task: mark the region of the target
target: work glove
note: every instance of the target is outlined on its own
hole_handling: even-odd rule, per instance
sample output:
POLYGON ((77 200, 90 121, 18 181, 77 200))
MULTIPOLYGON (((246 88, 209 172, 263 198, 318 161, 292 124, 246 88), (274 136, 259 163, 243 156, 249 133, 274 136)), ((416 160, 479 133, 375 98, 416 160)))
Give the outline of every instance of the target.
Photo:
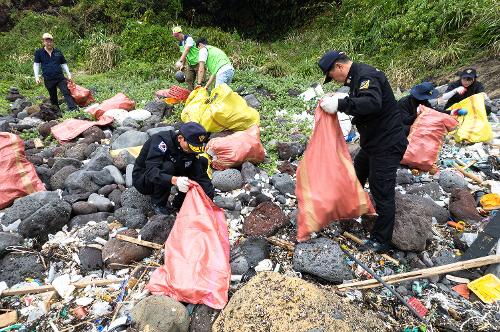
POLYGON ((338 110, 338 97, 334 96, 324 96, 320 101, 320 107, 326 112, 330 114, 335 114, 338 110))
POLYGON ((458 86, 455 90, 459 95, 463 95, 467 90, 468 89, 462 86, 459 87, 458 86))
POLYGON ((177 61, 175 65, 175 66, 177 70, 181 70, 184 65, 182 61, 177 61))
POLYGON ((189 179, 186 177, 178 177, 177 180, 176 184, 180 192, 187 193, 187 192, 189 188, 189 179))

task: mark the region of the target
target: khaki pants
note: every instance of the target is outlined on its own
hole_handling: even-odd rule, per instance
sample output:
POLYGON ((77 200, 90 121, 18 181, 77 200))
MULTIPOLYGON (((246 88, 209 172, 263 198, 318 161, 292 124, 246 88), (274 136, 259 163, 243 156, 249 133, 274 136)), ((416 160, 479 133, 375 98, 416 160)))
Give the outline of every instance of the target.
POLYGON ((198 64, 197 64, 194 66, 192 66, 186 63, 185 67, 184 65, 185 81, 188 86, 188 88, 191 92, 194 88, 194 83, 197 75, 198 69, 198 64))

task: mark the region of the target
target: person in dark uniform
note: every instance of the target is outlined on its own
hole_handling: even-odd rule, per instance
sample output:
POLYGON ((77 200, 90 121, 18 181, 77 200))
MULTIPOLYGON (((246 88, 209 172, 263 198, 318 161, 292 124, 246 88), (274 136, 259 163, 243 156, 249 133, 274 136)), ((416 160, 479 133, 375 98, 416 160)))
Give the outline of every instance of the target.
POLYGON ((404 127, 405 135, 408 136, 410 131, 410 128, 417 116, 417 110, 419 105, 422 105, 431 108, 429 101, 431 99, 436 99, 439 93, 434 87, 432 83, 428 82, 423 82, 413 87, 410 91, 410 95, 402 98, 397 102, 398 107, 401 112, 402 122, 404 127))
MULTIPOLYGON (((446 110, 454 104, 459 102, 471 96, 485 91, 484 85, 477 80, 477 71, 473 68, 467 68, 460 74, 460 79, 448 85, 446 92, 443 94, 442 99, 447 102, 444 107, 445 112, 447 112, 446 110)), ((492 109, 486 104, 486 109, 488 116, 492 109)))
POLYGON ((184 201, 185 195, 189 188, 188 178, 199 184, 211 199, 214 195, 214 188, 207 173, 208 161, 197 154, 203 153, 208 134, 200 124, 193 122, 189 122, 182 125, 178 132, 172 130, 160 132, 151 136, 144 144, 134 166, 132 177, 134 187, 143 194, 151 195, 154 208, 157 214, 168 214, 175 209, 179 209, 184 201), (180 191, 171 204, 167 205, 172 186, 177 186, 180 191))
POLYGON ((353 117, 352 123, 356 126, 360 136, 360 150, 353 161, 357 177, 363 187, 368 179, 371 193, 375 202, 378 216, 369 239, 364 244, 365 249, 380 252, 387 251, 390 247, 395 217, 395 196, 396 172, 406 149, 408 142, 403 130, 400 111, 398 107, 391 87, 384 73, 373 67, 365 64, 352 62, 344 52, 330 50, 323 55, 319 62, 319 66, 326 76, 325 83, 333 80, 343 83, 350 88, 349 96, 341 99, 337 96, 327 96, 322 98, 320 105, 325 112, 332 114, 338 111, 343 112, 353 117))
POLYGON ((62 92, 69 110, 77 110, 78 107, 73 99, 67 86, 67 79, 64 77, 63 68, 66 73, 69 80, 73 79, 63 53, 58 49, 54 47, 53 36, 48 33, 44 33, 42 37, 43 41, 44 47, 36 50, 34 54, 34 65, 33 65, 35 80, 36 84, 40 84, 39 72, 41 67, 44 80, 44 84, 49 93, 51 104, 58 108, 59 104, 57 94, 57 88, 59 88, 62 92))

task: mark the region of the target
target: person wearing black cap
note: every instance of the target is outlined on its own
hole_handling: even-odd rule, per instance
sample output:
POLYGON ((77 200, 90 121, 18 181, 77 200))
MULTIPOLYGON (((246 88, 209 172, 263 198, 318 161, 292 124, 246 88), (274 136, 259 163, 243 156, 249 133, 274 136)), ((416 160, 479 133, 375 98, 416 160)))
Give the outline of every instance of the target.
MULTIPOLYGON (((448 85, 447 91, 443 94, 442 99, 446 101, 444 109, 445 111, 454 104, 459 102, 471 96, 485 91, 483 84, 477 81, 477 71, 473 68, 467 68, 460 74, 460 79, 448 85)), ((487 109, 488 113, 489 115, 489 109, 487 109)))
POLYGON ((409 136, 410 128, 417 116, 417 111, 419 104, 430 108, 431 106, 429 102, 430 99, 434 99, 438 97, 439 93, 434 87, 432 83, 428 82, 423 82, 413 87, 410 91, 410 95, 407 96, 400 99, 397 104, 399 109, 400 109, 405 133, 406 136, 409 136))
POLYGON ((352 62, 344 52, 330 50, 323 55, 319 62, 319 66, 326 76, 325 83, 333 80, 343 83, 350 88, 349 97, 340 99, 336 96, 327 96, 322 98, 320 105, 325 112, 333 114, 338 111, 353 116, 352 123, 356 125, 360 136, 360 150, 353 161, 357 177, 363 187, 368 179, 370 190, 376 205, 378 217, 371 233, 370 240, 366 241, 364 247, 369 250, 383 252, 389 250, 394 225, 395 213, 395 196, 396 172, 406 149, 408 142, 403 130, 400 111, 398 107, 391 87, 384 73, 375 68, 365 64, 352 62))
POLYGON ((132 176, 133 180, 133 185, 140 193, 151 196, 154 209, 157 214, 166 214, 180 208, 189 188, 188 179, 198 182, 205 192, 212 199, 214 195, 214 188, 210 179, 207 174, 208 161, 197 154, 203 153, 208 134, 200 124, 193 122, 187 122, 181 126, 178 132, 172 130, 162 131, 153 135, 145 142, 135 163, 132 176), (172 186, 178 186, 179 193, 174 199, 171 205, 167 205, 172 186))

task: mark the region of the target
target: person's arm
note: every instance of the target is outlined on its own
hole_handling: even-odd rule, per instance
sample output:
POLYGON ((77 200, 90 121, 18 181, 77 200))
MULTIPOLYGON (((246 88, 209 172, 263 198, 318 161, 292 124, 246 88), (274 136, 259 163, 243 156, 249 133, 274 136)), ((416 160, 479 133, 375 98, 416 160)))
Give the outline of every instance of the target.
POLYGON ((348 97, 344 99, 339 99, 338 104, 338 111, 346 113, 346 114, 355 116, 360 115, 365 115, 379 113, 382 109, 382 93, 380 83, 378 79, 373 77, 369 78, 360 78, 360 86, 357 97, 348 97))
POLYGON ((198 84, 196 85, 201 86, 203 83, 203 81, 205 73, 205 62, 199 62, 199 67, 197 76, 198 84))
POLYGON ((213 82, 216 76, 217 75, 211 75, 208 81, 205 86, 206 89, 208 89, 213 82))
POLYGON ((36 84, 39 84, 40 82, 39 73, 40 67, 40 63, 34 62, 34 63, 33 67, 35 80, 36 84))
POLYGON ((67 76, 67 77, 70 81, 72 78, 72 76, 69 70, 69 68, 67 64, 68 63, 64 63, 62 64, 61 65, 61 66, 65 72, 67 76))
POLYGON ((179 60, 179 62, 181 62, 184 66, 186 58, 188 53, 191 48, 191 46, 188 46, 186 45, 184 50, 179 60))
POLYGON ((162 168, 167 147, 165 142, 159 137, 153 137, 150 144, 148 153, 145 162, 145 177, 151 182, 161 184, 161 183, 170 184, 176 184, 175 182, 176 178, 171 174, 169 174, 162 168))

